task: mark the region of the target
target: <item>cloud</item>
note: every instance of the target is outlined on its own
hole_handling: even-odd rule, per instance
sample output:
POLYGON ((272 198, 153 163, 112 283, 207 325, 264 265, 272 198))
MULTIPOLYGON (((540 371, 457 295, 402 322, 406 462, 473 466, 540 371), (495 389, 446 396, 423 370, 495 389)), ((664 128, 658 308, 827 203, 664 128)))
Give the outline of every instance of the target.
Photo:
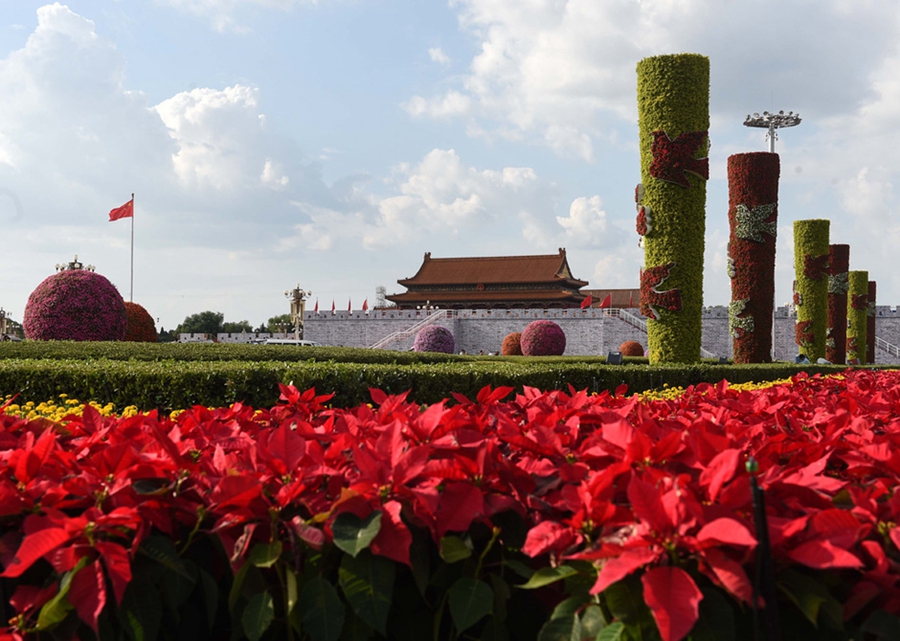
POLYGON ((407 102, 409 112, 417 116, 474 118, 478 123, 469 129, 480 136, 500 131, 508 139, 510 128, 561 155, 591 160, 598 141, 616 146, 616 130, 635 121, 635 64, 646 56, 693 50, 711 57, 712 119, 730 119, 754 109, 770 108, 770 98, 817 118, 849 112, 878 89, 866 80, 895 45, 900 7, 880 1, 848 3, 844 0, 822 0, 813 12, 804 4, 786 5, 775 0, 738 4, 707 0, 682 0, 667 2, 529 0, 526 5, 491 0, 455 0, 450 4, 457 9, 460 28, 479 45, 465 76, 446 79, 457 85, 429 98, 417 94, 407 102))
POLYGON ((434 47, 428 49, 429 56, 432 61, 437 63, 443 66, 448 66, 451 64, 451 60, 443 50, 439 47, 434 47))
POLYGON ((250 31, 237 14, 244 10, 256 8, 287 11, 301 4, 317 4, 317 0, 157 0, 157 1, 204 19, 208 20, 215 31, 222 32, 245 33, 250 31))

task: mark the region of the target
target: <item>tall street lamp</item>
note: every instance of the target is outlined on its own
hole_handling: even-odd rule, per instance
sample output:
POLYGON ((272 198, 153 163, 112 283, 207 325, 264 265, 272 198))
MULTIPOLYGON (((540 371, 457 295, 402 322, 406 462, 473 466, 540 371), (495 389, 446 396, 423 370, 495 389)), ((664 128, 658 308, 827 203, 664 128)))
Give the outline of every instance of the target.
POLYGON ((801 121, 799 113, 795 114, 791 111, 786 114, 781 110, 777 114, 764 111, 762 115, 755 113, 751 115, 748 114, 743 124, 748 127, 761 128, 767 129, 767 138, 769 146, 768 152, 775 153, 775 141, 777 138, 776 129, 797 126, 801 121))
POLYGON ((298 284, 295 288, 284 292, 285 297, 289 299, 291 304, 291 320, 294 326, 295 340, 302 340, 304 333, 304 317, 306 298, 312 295, 312 291, 303 290, 298 284))

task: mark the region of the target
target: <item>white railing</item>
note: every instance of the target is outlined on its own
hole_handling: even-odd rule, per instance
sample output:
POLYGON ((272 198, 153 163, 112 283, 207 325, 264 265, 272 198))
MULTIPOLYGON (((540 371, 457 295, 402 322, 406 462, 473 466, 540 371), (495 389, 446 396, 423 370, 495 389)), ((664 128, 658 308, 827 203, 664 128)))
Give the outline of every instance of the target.
POLYGON ((900 357, 900 347, 892 344, 877 336, 875 338, 875 343, 876 347, 883 350, 896 357, 900 357))
POLYGON ((381 339, 370 347, 370 349, 384 349, 386 346, 399 341, 408 339, 415 335, 419 330, 440 320, 446 318, 450 318, 454 314, 449 310, 440 310, 427 316, 422 320, 407 329, 395 332, 381 339))
MULTIPOLYGON (((608 317, 618 318, 627 324, 647 334, 647 322, 643 319, 630 313, 624 309, 618 308, 608 308, 603 310, 608 317)), ((705 358, 717 358, 717 355, 701 346, 700 349, 701 356, 705 358)))

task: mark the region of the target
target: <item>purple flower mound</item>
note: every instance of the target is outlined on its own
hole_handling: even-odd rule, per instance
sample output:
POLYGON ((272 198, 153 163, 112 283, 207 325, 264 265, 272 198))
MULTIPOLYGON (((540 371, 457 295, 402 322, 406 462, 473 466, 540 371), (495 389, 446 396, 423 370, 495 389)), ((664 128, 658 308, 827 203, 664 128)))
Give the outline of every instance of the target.
POLYGON ((558 324, 549 320, 536 320, 527 325, 522 333, 520 341, 522 353, 526 356, 550 356, 561 355, 565 352, 566 342, 565 334, 558 324))
POLYGON ((449 330, 441 326, 435 325, 430 325, 420 330, 416 336, 413 347, 413 351, 451 353, 455 353, 455 343, 453 335, 449 330))
POLYGON ((121 340, 125 334, 127 323, 127 316, 124 300, 115 287, 102 275, 86 270, 65 270, 46 278, 30 295, 25 309, 23 323, 26 338, 34 340, 71 340, 86 341, 121 340))

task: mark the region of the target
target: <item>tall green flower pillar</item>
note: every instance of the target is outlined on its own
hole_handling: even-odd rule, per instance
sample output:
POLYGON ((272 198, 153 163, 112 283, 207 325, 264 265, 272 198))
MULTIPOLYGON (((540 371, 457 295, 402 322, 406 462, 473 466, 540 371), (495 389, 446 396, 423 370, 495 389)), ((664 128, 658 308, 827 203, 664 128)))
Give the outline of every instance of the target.
POLYGON ((762 363, 771 362, 773 312, 774 308, 775 282, 774 274, 776 245, 778 184, 780 168, 779 155, 767 152, 755 152, 731 155, 727 162, 729 197, 728 215, 730 232, 728 247, 728 274, 731 280, 732 299, 729 308, 729 328, 733 341, 734 363, 762 363))
POLYGON ((702 283, 705 225, 706 182, 708 178, 709 62, 707 57, 696 54, 678 54, 645 58, 637 64, 639 135, 642 183, 638 188, 638 230, 643 233, 645 260, 641 275, 641 311, 647 319, 650 363, 678 362, 687 363, 699 361, 702 329, 702 283))
POLYGON ((848 279, 847 337, 846 364, 866 364, 866 356, 868 315, 868 271, 850 271, 848 279))
POLYGON ((830 221, 823 219, 795 220, 793 229, 794 235, 794 256, 795 278, 794 304, 797 311, 797 319, 795 327, 795 338, 800 354, 804 355, 813 363, 825 356, 827 317, 827 300, 830 221))
POLYGON ((828 290, 826 342, 825 358, 833 364, 845 364, 847 316, 847 303, 849 260, 849 245, 843 244, 831 244, 829 252, 828 290))

